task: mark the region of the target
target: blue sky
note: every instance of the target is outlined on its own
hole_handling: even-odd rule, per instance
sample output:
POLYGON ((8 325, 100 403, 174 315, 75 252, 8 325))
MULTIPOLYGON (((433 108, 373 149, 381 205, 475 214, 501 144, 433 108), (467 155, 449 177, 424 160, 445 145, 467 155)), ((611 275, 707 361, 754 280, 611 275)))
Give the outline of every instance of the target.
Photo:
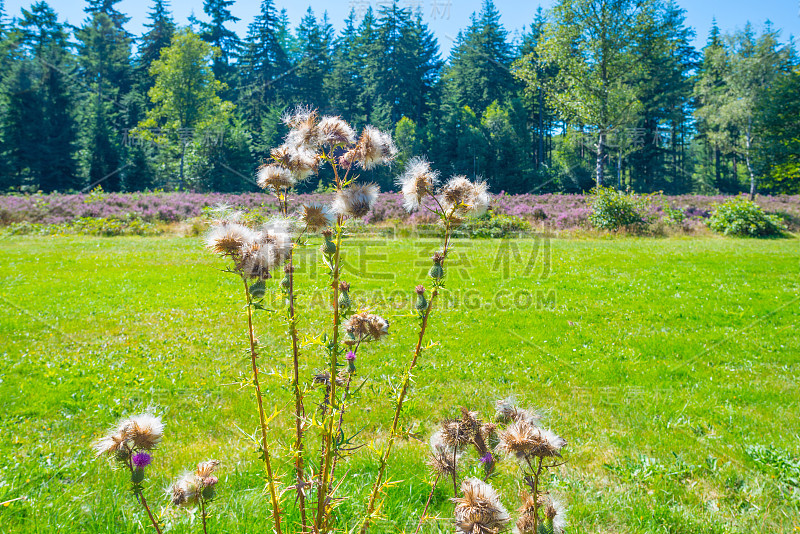
MULTIPOLYGON (((770 20, 775 28, 781 29, 784 42, 791 35, 800 35, 800 0, 684 0, 678 2, 687 12, 687 23, 698 31, 695 43, 699 48, 705 42, 714 17, 723 31, 731 31, 743 27, 748 20, 761 29, 765 20, 770 20)), ((426 22, 437 37, 445 58, 458 31, 468 25, 471 13, 480 9, 481 0, 400 0, 400 6, 412 6, 421 10, 426 22)), ((319 0, 287 1, 275 0, 279 8, 285 7, 292 22, 295 26, 310 5, 318 16, 326 11, 338 31, 351 8, 362 11, 368 6, 376 7, 387 0, 340 0, 335 2, 319 0)), ((521 32, 524 26, 530 23, 538 7, 548 8, 555 0, 495 0, 505 26, 511 32, 521 32)), ((118 5, 119 10, 132 17, 127 30, 136 35, 141 34, 151 0, 122 0, 118 5)), ((76 0, 49 0, 50 4, 59 15, 60 19, 77 26, 86 18, 83 9, 86 3, 76 0)), ((233 14, 243 20, 236 24, 236 31, 243 36, 249 23, 258 12, 260 0, 238 0, 232 8, 233 14)), ((202 0, 172 0, 172 10, 178 23, 184 25, 192 12, 202 19, 202 0)), ((17 15, 21 7, 30 6, 31 0, 6 0, 7 15, 17 15)))

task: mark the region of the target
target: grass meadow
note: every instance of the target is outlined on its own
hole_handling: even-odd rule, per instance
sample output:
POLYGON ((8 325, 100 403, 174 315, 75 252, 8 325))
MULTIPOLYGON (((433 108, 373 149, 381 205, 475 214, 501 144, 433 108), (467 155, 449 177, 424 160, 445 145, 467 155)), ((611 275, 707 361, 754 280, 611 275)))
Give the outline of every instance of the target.
MULTIPOLYGON (((543 410, 546 424, 568 440, 566 463, 549 482, 569 502, 571 533, 714 533, 791 532, 800 530, 800 416, 797 378, 800 367, 800 248, 796 239, 750 240, 705 237, 657 239, 629 238, 457 240, 447 276, 448 295, 433 316, 430 337, 438 344, 423 354, 404 425, 420 438, 402 441, 388 472, 398 484, 387 492, 382 518, 371 532, 413 532, 429 492, 431 478, 424 464, 428 437, 442 418, 457 415, 460 405, 492 416, 495 399, 514 394, 521 405, 543 410)), ((257 429, 257 414, 247 382, 249 366, 241 281, 221 271, 225 262, 204 251, 200 239, 188 237, 21 237, 0 240, 0 533, 132 533, 152 530, 129 490, 129 476, 94 457, 88 445, 120 417, 150 405, 163 414, 167 430, 145 481, 148 500, 159 510, 170 503, 164 492, 176 475, 209 457, 221 460, 217 500, 213 505, 209 531, 231 533, 270 532, 262 469, 247 435, 257 429)), ((377 465, 369 445, 384 440, 392 409, 391 392, 407 365, 417 324, 409 313, 414 286, 422 281, 436 240, 354 238, 345 246, 345 279, 353 284, 352 294, 391 320, 391 337, 358 352, 359 377, 367 380, 348 428, 364 446, 337 474, 345 475, 340 491, 342 527, 363 508, 377 465)), ((279 315, 257 314, 267 408, 284 411, 272 424, 272 441, 284 482, 290 484, 290 354, 279 315)), ((312 246, 299 261, 301 330, 310 336, 325 330, 325 278, 312 246)), ((439 484, 424 532, 451 532, 452 486, 439 484)), ((507 461, 494 483, 508 509, 517 508, 519 488, 507 461)), ((199 532, 199 518, 163 511, 171 532, 199 532)), ((304 377, 323 367, 323 352, 311 344, 301 351, 304 377)), ((283 502, 291 509, 294 496, 288 491, 283 502)), ((309 404, 322 393, 309 390, 309 404)))

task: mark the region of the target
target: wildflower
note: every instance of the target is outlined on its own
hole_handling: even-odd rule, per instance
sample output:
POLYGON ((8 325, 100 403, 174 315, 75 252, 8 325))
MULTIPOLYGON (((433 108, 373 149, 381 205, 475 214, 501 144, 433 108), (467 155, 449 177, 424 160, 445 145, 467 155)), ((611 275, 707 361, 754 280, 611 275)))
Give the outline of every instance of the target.
POLYGON ((336 243, 332 239, 333 233, 330 228, 326 228, 321 232, 323 237, 323 243, 321 246, 321 251, 326 255, 331 256, 335 254, 337 249, 336 243))
POLYGON ((400 187, 404 198, 404 206, 406 210, 410 212, 418 208, 425 195, 432 194, 434 187, 438 180, 439 173, 431 170, 429 162, 423 158, 417 157, 408 162, 405 173, 398 179, 397 183, 400 187))
POLYGON ((415 293, 417 294, 417 298, 415 303, 415 307, 419 313, 424 313, 428 306, 428 302, 425 296, 425 290, 423 285, 417 285, 415 288, 415 293))
POLYGON ((206 237, 206 246, 213 252, 222 255, 234 255, 241 249, 255 240, 256 234, 249 228, 241 224, 233 222, 225 222, 213 226, 206 237))
POLYGON ((139 452, 132 456, 131 460, 133 467, 138 469, 142 469, 148 466, 151 462, 151 455, 145 452, 139 452))
POLYGON ((355 140, 355 131, 348 123, 337 116, 324 116, 320 121, 318 127, 318 133, 321 143, 331 146, 351 145, 355 140))
POLYGON ((282 189, 290 189, 295 183, 295 179, 289 169, 276 164, 262 165, 257 172, 257 182, 260 187, 264 189, 270 189, 277 194, 282 189))
POLYGON ((349 351, 346 355, 345 359, 348 361, 355 361, 356 359, 356 353, 352 351, 349 351))
POLYGON ((108 454, 115 454, 117 459, 126 461, 130 457, 134 450, 151 450, 159 443, 163 436, 164 426, 159 417, 145 412, 120 421, 115 429, 94 443, 93 447, 97 455, 108 454))
POLYGON ((216 469, 220 462, 216 460, 207 460, 199 463, 196 472, 197 476, 203 479, 210 477, 211 475, 216 469))
POLYGON ((500 443, 499 448, 507 453, 515 455, 518 459, 527 459, 531 457, 540 457, 538 458, 561 456, 560 451, 566 444, 565 440, 549 430, 536 427, 526 421, 515 421, 504 430, 499 433, 500 443))
POLYGON ((488 207, 490 198, 488 192, 486 182, 480 182, 472 183, 464 176, 459 175, 451 178, 442 189, 442 195, 443 203, 448 211, 462 215, 472 215, 477 216, 483 214, 488 207))
POLYGON ((494 461, 493 457, 491 453, 492 452, 488 452, 478 459, 480 460, 479 461, 484 464, 492 464, 494 461))
POLYGON ((432 258, 433 264, 428 273, 430 277, 437 281, 441 280, 444 276, 444 271, 443 264, 445 257, 444 253, 438 251, 434 253, 432 258))
POLYGON ((354 184, 337 192, 332 205, 333 210, 338 214, 355 218, 367 215, 377 199, 379 191, 378 185, 373 184, 354 184))
POLYGON ((467 478, 461 484, 462 497, 452 499, 456 504, 454 512, 457 534, 481 534, 496 533, 503 529, 510 519, 508 513, 500 502, 495 490, 488 484, 476 478, 467 478))
POLYGON ((495 418, 498 422, 507 423, 513 421, 526 421, 532 425, 536 426, 541 419, 541 415, 530 410, 520 408, 515 405, 513 398, 507 398, 496 401, 496 409, 495 418))
POLYGON ((300 218, 309 231, 315 232, 323 228, 330 227, 333 223, 334 219, 334 215, 331 209, 325 205, 317 203, 302 204, 299 214, 300 218))

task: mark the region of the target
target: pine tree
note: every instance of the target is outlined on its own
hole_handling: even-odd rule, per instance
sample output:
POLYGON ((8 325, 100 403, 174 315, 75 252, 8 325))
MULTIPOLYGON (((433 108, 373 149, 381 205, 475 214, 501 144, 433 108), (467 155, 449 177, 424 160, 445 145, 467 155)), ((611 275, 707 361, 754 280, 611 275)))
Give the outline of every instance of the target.
POLYGON ((85 25, 75 33, 78 39, 78 56, 84 87, 88 90, 84 97, 90 110, 84 118, 85 150, 88 154, 89 183, 101 185, 106 191, 118 191, 122 189, 122 148, 120 144, 122 130, 131 126, 125 123, 127 115, 124 111, 123 98, 131 88, 131 75, 130 40, 126 32, 116 27, 110 16, 100 11, 95 11, 85 25))
POLYGON ((508 41, 508 33, 500 21, 500 15, 492 0, 484 0, 481 11, 478 15, 473 13, 470 26, 464 31, 458 34, 450 58, 450 63, 444 74, 448 97, 458 106, 468 105, 474 110, 485 110, 493 101, 504 102, 516 92, 515 82, 510 72, 510 67, 513 57, 512 49, 508 41))
POLYGON ((5 162, 16 185, 27 185, 46 191, 66 191, 80 186, 76 159, 77 143, 77 126, 73 111, 76 107, 72 88, 75 84, 70 73, 73 67, 67 46, 67 35, 64 24, 60 23, 55 13, 46 2, 36 2, 29 10, 23 9, 19 25, 20 48, 12 71, 6 75, 7 107, 2 122, 5 162))
POLYGON ((313 10, 309 7, 306 14, 302 19, 297 31, 297 39, 299 47, 296 71, 296 84, 293 104, 308 105, 325 110, 329 107, 325 88, 325 80, 331 69, 331 52, 333 37, 333 29, 325 12, 320 22, 315 16, 313 10))
POLYGON ((192 16, 191 22, 199 25, 199 34, 206 42, 219 49, 220 53, 214 58, 213 71, 216 78, 232 87, 235 86, 233 61, 238 57, 241 49, 241 43, 236 33, 231 29, 227 27, 228 24, 238 22, 239 18, 232 15, 230 9, 235 0, 204 0, 203 10, 210 20, 208 22, 200 21, 192 16))
POLYGON ((149 22, 144 25, 148 30, 139 40, 137 68, 142 87, 145 93, 153 85, 148 71, 152 63, 160 58, 161 51, 171 43, 176 27, 169 9, 169 0, 155 0, 148 14, 149 22))
POLYGON ((347 120, 355 124, 362 124, 366 122, 366 111, 363 107, 361 97, 365 87, 363 62, 359 54, 360 35, 355 23, 355 13, 353 9, 345 21, 344 28, 334 41, 333 52, 331 63, 331 74, 326 80, 326 91, 330 98, 330 107, 333 112, 341 115, 347 120))
POLYGON ((98 14, 103 14, 109 17, 116 28, 120 30, 124 31, 124 25, 131 19, 128 16, 118 11, 114 6, 122 0, 87 0, 87 7, 83 10, 91 16, 98 14))

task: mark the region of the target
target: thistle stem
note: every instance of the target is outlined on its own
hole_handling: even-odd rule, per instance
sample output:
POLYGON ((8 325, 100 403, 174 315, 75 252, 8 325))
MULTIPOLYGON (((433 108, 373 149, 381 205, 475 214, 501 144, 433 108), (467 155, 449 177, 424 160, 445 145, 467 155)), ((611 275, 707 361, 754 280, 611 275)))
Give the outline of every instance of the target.
MULTIPOLYGON (((295 400, 295 464, 296 488, 298 504, 300 510, 302 531, 307 532, 307 523, 305 493, 305 484, 303 454, 303 429, 302 422, 305 414, 302 394, 299 383, 299 354, 295 307, 293 256, 293 248, 289 254, 287 261, 287 276, 289 283, 287 294, 289 317, 289 330, 292 344, 293 364, 293 385, 295 400)), ((288 199, 285 193, 282 210, 284 216, 288 216, 288 199)))
POLYGON ((257 403, 259 414, 265 469, 266 469, 271 500, 272 504, 272 510, 275 526, 275 530, 277 534, 282 534, 280 512, 278 501, 277 491, 275 485, 267 443, 266 419, 263 407, 263 403, 258 374, 257 358, 258 358, 252 318, 252 299, 249 292, 246 279, 242 278, 244 285, 247 303, 248 327, 253 378, 253 382, 255 387, 257 403))
MULTIPOLYGON (((148 504, 144 495, 143 491, 136 492, 136 494, 141 504, 145 509, 152 524, 158 534, 163 534, 148 504)), ((130 454, 129 455, 127 464, 132 475, 134 471, 130 454)))
POLYGON ((204 534, 207 534, 206 512, 205 505, 205 501, 206 500, 201 497, 200 502, 201 506, 201 510, 202 520, 203 530, 204 534))
MULTIPOLYGON (((439 286, 434 286, 432 294, 424 313, 413 358, 407 372, 398 398, 389 439, 385 449, 379 461, 379 470, 370 495, 365 516, 360 530, 361 534, 365 534, 370 524, 371 517, 375 511, 378 497, 388 461, 396 436, 404 401, 407 394, 412 374, 422 350, 422 345, 428 322, 429 317, 439 292, 439 286)), ((451 227, 448 222, 445 232, 443 252, 442 266, 444 263, 449 245, 451 227)))
POLYGON ((453 478, 454 498, 458 498, 457 479, 457 458, 458 448, 459 447, 455 446, 453 452, 453 478))
POLYGON ((317 514, 315 524, 315 532, 320 533, 327 532, 326 518, 326 506, 330 480, 332 456, 332 438, 334 427, 334 401, 336 393, 336 383, 339 343, 338 335, 339 333, 340 313, 338 301, 339 293, 340 255, 343 218, 339 215, 336 227, 336 251, 334 256, 332 278, 333 300, 333 330, 330 348, 330 388, 328 394, 328 402, 329 408, 323 434, 323 461, 320 466, 321 470, 322 480, 318 490, 317 503, 317 514))
POLYGON ((426 504, 421 516, 420 515, 420 520, 414 534, 418 534, 423 522, 426 517, 428 509, 437 486, 442 473, 439 473, 438 472, 426 502, 426 504))

